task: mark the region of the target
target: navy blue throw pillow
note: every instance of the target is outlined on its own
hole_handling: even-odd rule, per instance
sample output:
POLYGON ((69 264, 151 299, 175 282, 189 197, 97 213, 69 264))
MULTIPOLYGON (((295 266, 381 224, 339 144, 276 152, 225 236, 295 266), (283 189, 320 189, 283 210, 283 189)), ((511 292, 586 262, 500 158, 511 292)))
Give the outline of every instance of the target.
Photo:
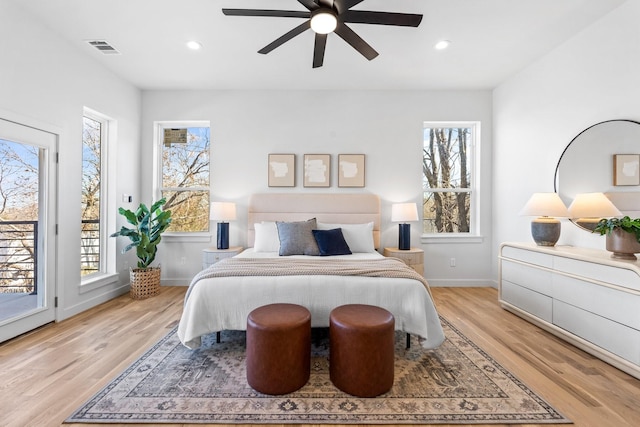
POLYGON ((321 256, 340 255, 347 255, 352 253, 344 238, 341 228, 335 228, 337 229, 323 230, 312 230, 313 235, 317 243, 321 256))

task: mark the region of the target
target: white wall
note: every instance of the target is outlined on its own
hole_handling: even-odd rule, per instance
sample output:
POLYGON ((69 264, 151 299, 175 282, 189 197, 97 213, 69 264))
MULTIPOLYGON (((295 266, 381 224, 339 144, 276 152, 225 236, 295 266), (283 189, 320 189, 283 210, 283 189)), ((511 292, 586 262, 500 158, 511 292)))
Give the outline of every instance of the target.
MULTIPOLYGON (((392 202, 421 201, 422 187, 422 135, 423 121, 482 121, 482 155, 483 167, 481 201, 483 242, 470 244, 425 244, 425 275, 432 285, 486 285, 490 283, 491 267, 491 169, 492 107, 490 91, 434 91, 428 92, 376 91, 144 91, 142 98, 142 143, 144 152, 142 173, 143 195, 151 201, 153 188, 152 177, 153 121, 184 120, 210 120, 212 140, 212 200, 235 200, 238 204, 238 220, 230 224, 230 244, 246 246, 246 208, 249 195, 258 192, 365 192, 378 194, 382 201, 383 226, 382 241, 383 246, 397 246, 397 224, 390 223, 390 206, 392 202), (292 153, 297 155, 296 188, 269 188, 267 182, 267 158, 269 153, 292 153), (362 189, 337 188, 337 155, 341 153, 364 153, 366 157, 366 186, 362 189), (302 162, 303 154, 332 154, 331 188, 310 189, 302 187, 302 162), (457 258, 457 268, 449 267, 449 258, 457 258)), ((163 267, 163 283, 187 283, 201 267, 201 248, 215 245, 215 241, 198 243, 173 242, 165 240, 157 256, 163 267), (185 265, 178 264, 183 255, 188 260, 185 265)), ((412 244, 420 247, 419 226, 418 222, 412 226, 412 244)))
MULTIPOLYGON (((494 277, 497 277, 497 254, 499 243, 506 241, 531 241, 529 223, 531 218, 519 217, 518 213, 532 193, 553 191, 555 167, 566 145, 581 131, 593 124, 610 119, 623 119, 640 120, 640 88, 638 77, 640 73, 640 27, 636 24, 640 18, 640 2, 628 1, 494 90, 494 133, 493 216, 494 246, 493 251, 494 277)), ((571 223, 564 222, 559 243, 604 249, 604 238, 580 230, 571 223)), ((602 158, 603 163, 609 164, 611 158, 602 158)), ((634 151, 640 153, 640 141, 634 151)))
POLYGON ((116 150, 117 175, 110 185, 115 185, 114 194, 128 193, 138 200, 140 175, 138 165, 140 161, 140 91, 106 70, 84 52, 78 51, 11 3, 0 1, 0 110, 13 118, 60 134, 59 144, 58 213, 59 235, 57 245, 58 278, 57 283, 59 300, 58 319, 65 318, 111 298, 124 290, 128 280, 122 256, 118 256, 119 270, 123 270, 119 282, 80 290, 80 211, 83 107, 89 107, 117 120, 117 146, 111 148, 116 150))

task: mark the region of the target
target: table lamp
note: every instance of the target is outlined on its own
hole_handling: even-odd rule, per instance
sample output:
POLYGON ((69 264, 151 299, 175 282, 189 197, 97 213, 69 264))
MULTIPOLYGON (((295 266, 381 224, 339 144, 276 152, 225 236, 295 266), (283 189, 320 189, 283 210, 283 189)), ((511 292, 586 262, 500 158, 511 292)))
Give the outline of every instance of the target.
POLYGON ((217 249, 229 249, 229 225, 228 221, 236 219, 236 204, 231 202, 212 202, 210 209, 210 220, 215 220, 219 221, 217 225, 217 249))
POLYGON ((408 250, 411 248, 410 235, 410 225, 406 222, 419 221, 417 207, 416 203, 400 203, 398 204, 392 204, 391 222, 400 222, 399 227, 399 237, 398 250, 408 250))
POLYGON ((597 192, 595 193, 582 193, 577 195, 568 208, 569 216, 574 223, 588 230, 593 231, 601 218, 619 217, 623 215, 604 193, 597 192))
POLYGON ((569 217, 569 212, 557 193, 534 193, 522 209, 519 214, 523 216, 535 216, 531 223, 531 230, 532 236, 537 245, 542 246, 554 246, 560 237, 561 227, 560 221, 555 217, 569 217))

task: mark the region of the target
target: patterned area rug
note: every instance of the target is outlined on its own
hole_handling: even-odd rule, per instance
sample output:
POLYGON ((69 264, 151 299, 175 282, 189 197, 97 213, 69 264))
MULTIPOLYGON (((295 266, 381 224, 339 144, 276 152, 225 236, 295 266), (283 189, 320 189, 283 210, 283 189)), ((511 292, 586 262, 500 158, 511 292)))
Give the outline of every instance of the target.
POLYGON ((181 346, 174 330, 68 418, 66 422, 142 423, 371 424, 461 424, 566 423, 570 422, 536 394, 446 321, 441 319, 447 339, 437 350, 424 350, 413 336, 410 350, 405 349, 405 335, 397 332, 396 343, 395 379, 392 390, 378 398, 356 398, 334 388, 329 378, 328 354, 328 329, 313 330, 311 378, 307 385, 295 392, 284 396, 269 396, 255 392, 246 383, 244 356, 245 352, 245 332, 225 331, 219 344, 215 344, 215 334, 204 339, 201 349, 193 351, 181 346))

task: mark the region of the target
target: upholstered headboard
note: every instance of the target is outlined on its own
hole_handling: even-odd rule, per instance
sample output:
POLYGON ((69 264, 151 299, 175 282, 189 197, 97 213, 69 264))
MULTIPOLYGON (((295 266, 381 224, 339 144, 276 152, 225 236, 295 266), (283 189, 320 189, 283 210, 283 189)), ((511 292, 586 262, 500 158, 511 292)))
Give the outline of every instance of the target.
POLYGON ((254 224, 263 221, 303 221, 315 217, 318 222, 331 223, 355 224, 373 222, 374 246, 380 248, 380 200, 377 195, 369 194, 355 194, 339 193, 335 194, 321 193, 261 193, 252 195, 249 200, 248 213, 248 246, 253 248, 255 236, 254 224))

